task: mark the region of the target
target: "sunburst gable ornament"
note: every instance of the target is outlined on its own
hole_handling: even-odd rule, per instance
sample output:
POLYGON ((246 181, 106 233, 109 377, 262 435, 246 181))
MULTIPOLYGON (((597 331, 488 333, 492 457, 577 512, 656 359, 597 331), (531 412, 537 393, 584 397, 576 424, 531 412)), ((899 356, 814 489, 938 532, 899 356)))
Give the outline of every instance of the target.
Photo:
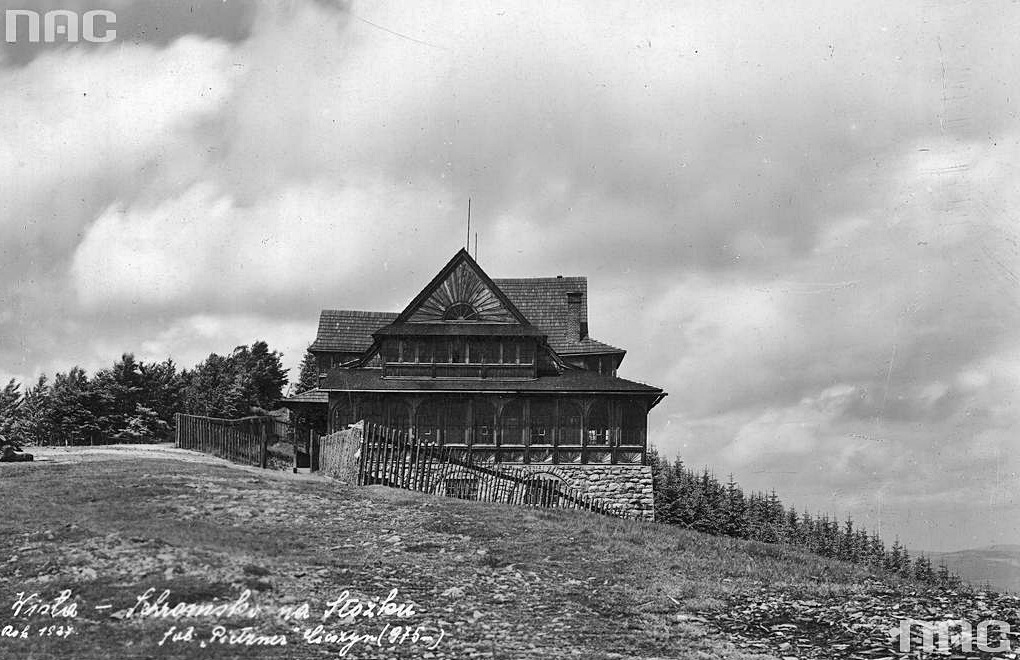
POLYGON ((411 322, 442 322, 446 321, 465 322, 516 323, 515 318, 491 289, 467 263, 461 263, 453 271, 433 292, 408 319, 411 322))

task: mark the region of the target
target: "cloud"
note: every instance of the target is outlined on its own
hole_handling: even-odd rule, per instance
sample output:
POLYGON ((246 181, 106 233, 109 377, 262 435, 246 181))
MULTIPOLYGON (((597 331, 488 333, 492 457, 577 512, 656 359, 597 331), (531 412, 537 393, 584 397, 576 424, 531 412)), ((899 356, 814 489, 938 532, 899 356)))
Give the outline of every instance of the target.
POLYGON ((189 134, 199 122, 220 108, 232 85, 227 49, 222 44, 187 37, 162 50, 130 47, 84 52, 71 51, 43 55, 24 68, 0 70, 0 100, 7 118, 7 138, 0 147, 0 178, 7 183, 0 205, 0 248, 9 266, 23 267, 30 261, 62 257, 71 248, 91 213, 110 201, 118 190, 145 191, 147 176, 165 174, 170 162, 178 159, 191 160, 189 134))
POLYGON ((391 279, 385 274, 391 267, 395 276, 410 276, 409 262, 427 255, 435 262, 448 256, 441 246, 416 245, 423 236, 449 235, 434 219, 445 213, 431 192, 410 191, 399 198, 379 184, 366 183, 335 190, 314 186, 291 186, 244 204, 206 184, 188 188, 178 197, 153 206, 111 206, 88 228, 73 257, 69 281, 83 307, 92 310, 129 307, 235 313, 261 307, 304 308, 307 313, 330 300, 360 301, 368 305, 398 301, 378 285, 391 279), (414 214, 421 214, 419 223, 407 222, 414 214), (378 284, 367 288, 369 277, 378 284))

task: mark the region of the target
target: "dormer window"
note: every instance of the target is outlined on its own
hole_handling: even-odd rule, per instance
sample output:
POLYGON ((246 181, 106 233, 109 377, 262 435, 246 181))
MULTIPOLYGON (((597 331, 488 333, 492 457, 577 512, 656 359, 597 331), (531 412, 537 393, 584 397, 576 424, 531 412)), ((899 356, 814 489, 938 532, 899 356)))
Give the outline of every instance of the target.
POLYGON ((455 303, 446 309, 443 316, 443 321, 468 321, 477 319, 477 312, 469 303, 455 303))

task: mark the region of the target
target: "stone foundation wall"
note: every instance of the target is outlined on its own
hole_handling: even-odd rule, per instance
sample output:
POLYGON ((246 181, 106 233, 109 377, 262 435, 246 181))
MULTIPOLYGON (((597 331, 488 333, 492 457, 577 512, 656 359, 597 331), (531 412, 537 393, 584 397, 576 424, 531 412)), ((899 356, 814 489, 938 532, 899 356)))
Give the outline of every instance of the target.
MULTIPOLYGON (((638 519, 654 520, 654 500, 651 467, 639 465, 592 465, 508 464, 488 464, 488 467, 503 468, 519 473, 523 471, 539 477, 546 476, 560 480, 567 486, 617 507, 638 519)), ((445 479, 478 479, 480 488, 484 488, 485 478, 467 468, 452 465, 437 470, 429 491, 438 494, 444 493, 445 479)))
MULTIPOLYGON (((528 464, 488 463, 478 465, 521 475, 522 472, 541 478, 553 478, 584 495, 596 498, 608 505, 639 519, 654 520, 654 499, 651 467, 642 465, 574 464, 528 464)), ((418 465, 398 459, 372 473, 380 480, 372 482, 408 487, 436 494, 448 494, 451 489, 477 489, 483 500, 494 493, 489 489, 513 487, 513 483, 503 479, 501 484, 490 483, 492 478, 470 468, 430 461, 427 470, 418 478, 418 465), (451 483, 447 480, 472 480, 476 485, 451 483)), ((363 432, 361 426, 354 426, 320 439, 320 468, 324 474, 348 483, 357 483, 361 441, 363 432)))
POLYGON ((516 466, 524 468, 535 474, 548 474, 560 479, 566 484, 588 494, 620 507, 640 519, 653 520, 654 505, 651 466, 635 465, 531 465, 516 466))

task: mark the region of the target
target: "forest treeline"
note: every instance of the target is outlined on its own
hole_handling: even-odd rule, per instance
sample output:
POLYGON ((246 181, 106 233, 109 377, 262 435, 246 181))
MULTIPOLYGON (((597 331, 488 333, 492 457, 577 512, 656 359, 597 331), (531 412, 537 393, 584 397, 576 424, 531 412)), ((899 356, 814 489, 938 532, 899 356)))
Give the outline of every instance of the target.
POLYGON ((649 453, 653 473, 656 521, 680 526, 715 535, 722 535, 768 543, 783 543, 798 547, 821 556, 869 566, 888 573, 942 587, 955 588, 960 587, 960 579, 949 571, 945 564, 934 567, 929 558, 921 554, 914 556, 896 538, 889 548, 877 533, 857 526, 850 518, 840 521, 826 514, 814 514, 784 506, 774 491, 745 493, 731 475, 725 483, 721 482, 706 468, 699 471, 692 470, 679 459, 669 463, 653 448, 649 453))
POLYGON ((283 368, 280 352, 270 350, 266 342, 257 340, 250 346, 239 346, 227 355, 213 354, 191 369, 181 369, 171 360, 149 363, 137 360, 132 353, 125 354, 110 367, 90 375, 78 366, 49 379, 45 374, 29 387, 12 380, 0 391, 0 436, 18 443, 41 445, 82 445, 118 442, 164 441, 172 431, 174 413, 178 412, 216 417, 235 418, 250 415, 256 410, 273 408, 287 382, 287 370, 283 368))

